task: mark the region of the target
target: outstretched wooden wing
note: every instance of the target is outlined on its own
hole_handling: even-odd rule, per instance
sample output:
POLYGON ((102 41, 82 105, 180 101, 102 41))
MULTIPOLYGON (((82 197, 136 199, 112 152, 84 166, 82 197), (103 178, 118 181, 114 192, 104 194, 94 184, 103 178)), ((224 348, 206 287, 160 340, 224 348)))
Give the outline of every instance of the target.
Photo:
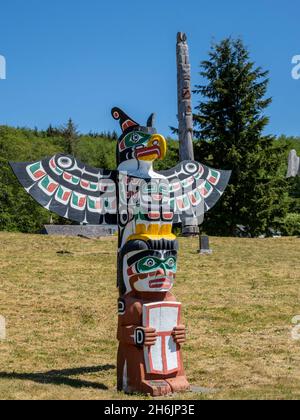
POLYGON ((117 215, 116 182, 117 172, 92 168, 80 162, 72 156, 62 154, 58 154, 50 158, 30 163, 16 163, 10 162, 11 167, 19 181, 28 193, 41 205, 47 209, 65 218, 76 222, 94 224, 117 224, 117 215))
POLYGON ((209 211, 219 200, 228 184, 231 175, 231 171, 219 170, 213 169, 195 161, 183 161, 175 167, 169 170, 158 172, 167 179, 169 184, 171 205, 174 211, 175 215, 174 223, 180 223, 189 218, 201 218, 205 212, 209 211))

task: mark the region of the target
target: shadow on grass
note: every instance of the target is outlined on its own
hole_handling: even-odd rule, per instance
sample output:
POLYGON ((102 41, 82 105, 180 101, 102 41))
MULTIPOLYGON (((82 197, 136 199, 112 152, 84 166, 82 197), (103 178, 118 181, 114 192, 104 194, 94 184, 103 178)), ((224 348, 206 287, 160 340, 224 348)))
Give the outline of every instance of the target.
POLYGON ((18 373, 14 372, 10 373, 6 372, 0 372, 0 379, 8 379, 23 380, 27 380, 42 384, 46 384, 63 385, 70 386, 76 388, 83 388, 81 387, 103 390, 108 390, 107 386, 101 383, 94 382, 78 379, 73 379, 68 376, 87 374, 92 373, 96 373, 109 370, 117 368, 114 365, 101 365, 103 366, 82 367, 70 369, 60 370, 54 370, 43 373, 18 373))

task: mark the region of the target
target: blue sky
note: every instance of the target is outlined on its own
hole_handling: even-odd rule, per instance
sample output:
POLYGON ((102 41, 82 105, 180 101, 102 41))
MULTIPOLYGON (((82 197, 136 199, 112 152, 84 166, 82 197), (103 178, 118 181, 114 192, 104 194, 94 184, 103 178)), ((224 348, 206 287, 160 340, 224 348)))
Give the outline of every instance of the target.
MULTIPOLYGON (((111 106, 121 106, 136 120, 143 124, 151 112, 157 112, 157 127, 162 134, 170 135, 169 126, 176 125, 176 58, 175 53, 176 33, 183 30, 188 36, 192 68, 192 83, 197 84, 200 80, 198 74, 200 61, 206 58, 211 42, 229 36, 241 36, 251 52, 251 57, 257 64, 270 71, 269 95, 273 97, 273 104, 268 110, 271 121, 267 131, 275 134, 300 135, 299 119, 300 82, 291 77, 292 57, 300 53, 299 21, 300 13, 300 0, 253 0, 249 1, 233 0, 216 0, 208 2, 201 0, 126 0, 42 0, 10 0, 2 3, 0 7, 0 55, 5 56, 7 63, 7 80, 0 80, 0 124, 45 128, 51 123, 58 126, 72 116, 82 132, 117 129, 110 115, 111 106)), ((193 99, 196 106, 197 97, 193 99)))

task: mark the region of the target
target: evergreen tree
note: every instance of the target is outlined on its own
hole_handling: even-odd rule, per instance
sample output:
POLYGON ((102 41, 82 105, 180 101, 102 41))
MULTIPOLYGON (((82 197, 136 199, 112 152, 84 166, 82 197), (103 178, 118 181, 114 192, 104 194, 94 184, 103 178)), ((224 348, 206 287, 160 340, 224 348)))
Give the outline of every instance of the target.
POLYGON ((265 135, 264 131, 269 121, 268 117, 264 116, 264 111, 271 102, 271 98, 266 98, 268 83, 268 72, 263 70, 250 60, 248 51, 240 39, 236 40, 229 38, 212 46, 208 60, 202 62, 200 75, 206 80, 206 84, 196 86, 194 93, 201 95, 201 100, 196 108, 197 112, 195 116, 195 135, 198 140, 195 147, 196 158, 216 168, 229 169, 233 171, 229 186, 225 192, 224 196, 213 211, 208 213, 204 227, 208 233, 227 235, 236 235, 238 225, 244 226, 249 236, 255 236, 268 232, 270 228, 278 228, 286 215, 288 208, 288 184, 280 172, 281 162, 285 161, 286 147, 276 142, 273 136, 265 135))
POLYGON ((57 128, 53 127, 52 124, 50 124, 46 131, 46 136, 49 137, 59 136, 62 135, 61 131, 57 128))
POLYGON ((79 135, 79 131, 78 133, 77 127, 71 118, 70 118, 65 126, 62 127, 61 132, 66 142, 66 144, 65 149, 68 154, 74 155, 75 151, 76 142, 77 142, 79 135))

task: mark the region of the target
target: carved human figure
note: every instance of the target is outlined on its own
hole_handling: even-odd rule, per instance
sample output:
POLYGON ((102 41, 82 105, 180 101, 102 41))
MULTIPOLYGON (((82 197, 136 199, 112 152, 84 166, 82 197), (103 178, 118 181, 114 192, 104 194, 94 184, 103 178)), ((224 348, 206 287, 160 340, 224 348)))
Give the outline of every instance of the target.
POLYGON ((118 334, 119 345, 118 358, 118 389, 128 392, 136 391, 157 396, 190 389, 185 375, 182 361, 181 346, 185 341, 186 336, 185 327, 182 323, 180 314, 181 304, 177 302, 171 290, 174 284, 177 266, 177 241, 161 240, 140 240, 133 240, 128 242, 122 250, 123 266, 123 273, 126 291, 119 300, 119 311, 118 334), (168 315, 168 320, 164 319, 168 315))

